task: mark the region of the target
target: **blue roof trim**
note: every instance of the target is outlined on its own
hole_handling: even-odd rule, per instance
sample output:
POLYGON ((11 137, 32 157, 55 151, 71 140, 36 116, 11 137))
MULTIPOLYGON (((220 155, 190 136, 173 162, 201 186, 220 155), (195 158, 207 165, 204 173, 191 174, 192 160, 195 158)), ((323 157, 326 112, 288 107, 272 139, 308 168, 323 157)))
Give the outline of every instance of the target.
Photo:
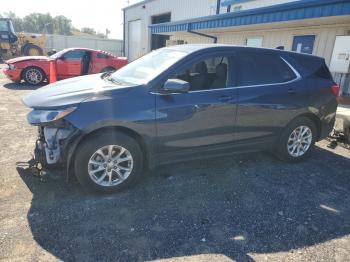
POLYGON ((350 0, 302 0, 283 4, 275 5, 266 7, 235 12, 209 16, 185 20, 167 23, 158 24, 149 26, 152 34, 157 34, 164 33, 185 31, 237 26, 258 24, 296 20, 316 18, 333 16, 350 15, 350 0))

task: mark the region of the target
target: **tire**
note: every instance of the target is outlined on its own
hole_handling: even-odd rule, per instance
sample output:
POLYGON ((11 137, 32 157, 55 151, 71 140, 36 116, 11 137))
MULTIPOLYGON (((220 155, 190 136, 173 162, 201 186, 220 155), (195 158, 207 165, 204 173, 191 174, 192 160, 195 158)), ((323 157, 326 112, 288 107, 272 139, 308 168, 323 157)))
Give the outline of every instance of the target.
POLYGON ((292 162, 296 162, 301 161, 309 157, 316 141, 318 131, 314 121, 306 117, 298 117, 291 122, 284 130, 279 140, 275 153, 276 157, 283 161, 292 162), (300 137, 297 136, 301 133, 306 133, 300 137), (310 132, 311 134, 311 139, 310 136, 310 132))
POLYGON ((32 44, 27 44, 23 47, 22 51, 23 55, 28 56, 43 55, 43 49, 36 45, 32 44))
POLYGON ((141 175, 143 168, 143 155, 139 144, 132 138, 124 133, 108 131, 106 132, 97 134, 89 138, 78 147, 74 163, 74 168, 77 179, 84 189, 90 192, 105 193, 113 193, 125 189, 137 180, 141 175), (124 160, 118 164, 117 162, 123 159, 130 159, 131 156, 132 161, 124 160), (118 158, 117 157, 124 148, 125 152, 118 158), (111 147, 111 157, 107 156, 111 147), (110 162, 106 161, 108 158, 112 158, 110 162))
POLYGON ((112 72, 116 71, 116 69, 112 67, 108 67, 104 68, 101 72, 101 73, 112 72))
POLYGON ((22 79, 28 84, 34 86, 41 85, 44 81, 46 78, 46 76, 43 70, 37 67, 29 67, 25 69, 24 70, 22 74, 22 79))

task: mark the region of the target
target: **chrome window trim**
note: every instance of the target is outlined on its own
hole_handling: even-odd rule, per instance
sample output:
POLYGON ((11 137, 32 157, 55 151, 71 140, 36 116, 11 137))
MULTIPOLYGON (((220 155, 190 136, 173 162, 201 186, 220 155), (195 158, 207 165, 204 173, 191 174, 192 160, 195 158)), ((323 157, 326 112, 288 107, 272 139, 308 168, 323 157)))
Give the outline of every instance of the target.
MULTIPOLYGON (((188 93, 208 92, 214 91, 229 90, 239 89, 244 88, 248 88, 262 86, 267 86, 284 85, 292 83, 300 80, 301 79, 301 75, 300 74, 287 60, 280 56, 279 56, 287 65, 294 73, 296 77, 293 79, 286 82, 275 83, 267 84, 250 85, 242 86, 229 87, 223 88, 213 89, 203 90, 189 91, 188 93)), ((165 95, 160 93, 151 92, 151 94, 161 95, 165 95)), ((173 93, 175 94, 170 94, 173 95, 177 95, 182 93, 173 93)))

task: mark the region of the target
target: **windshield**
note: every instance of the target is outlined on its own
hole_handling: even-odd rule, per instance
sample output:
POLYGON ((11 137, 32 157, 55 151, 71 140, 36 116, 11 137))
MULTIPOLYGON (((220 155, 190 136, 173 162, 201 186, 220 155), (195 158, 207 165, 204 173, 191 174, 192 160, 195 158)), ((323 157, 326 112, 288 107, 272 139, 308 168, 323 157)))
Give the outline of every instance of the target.
POLYGON ((65 53, 68 51, 65 49, 63 50, 62 50, 50 56, 50 58, 56 59, 60 57, 65 53))
POLYGON ((10 31, 8 29, 8 25, 6 20, 0 20, 0 31, 10 31))
POLYGON ((164 49, 159 49, 161 50, 154 51, 142 57, 123 67, 114 73, 111 76, 114 81, 119 82, 123 84, 138 85, 147 83, 161 73, 174 64, 182 58, 187 55, 187 53, 174 50, 164 49))

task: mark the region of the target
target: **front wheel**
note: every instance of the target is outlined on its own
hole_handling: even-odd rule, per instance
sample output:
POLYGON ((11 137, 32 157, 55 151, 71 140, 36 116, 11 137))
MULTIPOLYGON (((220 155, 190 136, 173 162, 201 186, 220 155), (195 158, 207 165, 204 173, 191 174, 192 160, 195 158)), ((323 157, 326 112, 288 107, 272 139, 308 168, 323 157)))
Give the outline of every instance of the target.
POLYGON ((275 154, 279 159, 286 161, 292 162, 296 162, 304 159, 309 156, 313 148, 316 141, 317 133, 317 129, 315 123, 310 119, 306 117, 299 117, 294 120, 286 127, 281 136, 275 154))
POLYGON ((122 190, 136 180, 141 174, 143 167, 143 159, 142 152, 137 142, 129 136, 119 132, 105 132, 91 137, 82 144, 78 149, 75 159, 74 167, 77 178, 80 183, 86 190, 103 193, 110 193, 122 190))
POLYGON ((45 73, 40 68, 34 67, 28 67, 23 71, 22 78, 23 78, 25 82, 31 85, 38 85, 42 84, 45 79, 45 73))

